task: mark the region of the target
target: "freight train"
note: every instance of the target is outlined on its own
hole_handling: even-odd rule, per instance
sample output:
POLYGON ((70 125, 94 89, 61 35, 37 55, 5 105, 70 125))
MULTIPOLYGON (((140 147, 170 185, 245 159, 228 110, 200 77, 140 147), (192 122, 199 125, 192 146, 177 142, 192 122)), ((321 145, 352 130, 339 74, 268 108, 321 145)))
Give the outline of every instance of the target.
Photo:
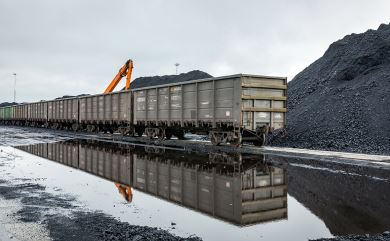
POLYGON ((110 93, 29 103, 0 108, 0 120, 2 124, 72 130, 77 131, 120 133, 124 135, 140 136, 145 135, 150 138, 170 139, 173 135, 182 140, 185 133, 207 134, 214 145, 225 143, 238 146, 243 142, 250 142, 257 146, 264 145, 267 134, 277 129, 284 128, 286 122, 287 78, 280 77, 240 74, 227 76, 209 78, 134 89, 110 93))

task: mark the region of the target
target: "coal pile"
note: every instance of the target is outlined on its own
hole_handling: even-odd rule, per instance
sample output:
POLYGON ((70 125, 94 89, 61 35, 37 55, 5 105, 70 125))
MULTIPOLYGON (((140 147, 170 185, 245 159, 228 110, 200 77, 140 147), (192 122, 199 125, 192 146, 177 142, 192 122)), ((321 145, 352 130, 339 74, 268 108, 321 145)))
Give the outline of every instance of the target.
MULTIPOLYGON (((77 96, 71 95, 63 95, 65 96, 55 98, 55 100, 62 99, 74 98, 79 97, 89 96, 89 94, 81 94, 79 95, 75 95, 77 96)), ((44 101, 46 100, 42 100, 40 101, 44 101)))
MULTIPOLYGON (((189 72, 176 75, 153 76, 151 77, 141 77, 134 79, 131 83, 131 89, 146 87, 166 84, 182 82, 201 79, 209 78, 214 77, 209 74, 205 72, 197 70, 194 70, 189 72)), ((71 98, 87 96, 90 94, 81 94, 79 95, 65 95, 61 97, 55 98, 55 100, 71 98)), ((4 107, 9 106, 16 105, 19 103, 15 103, 3 102, 5 103, 0 103, 0 107, 4 107)))
POLYGON ((19 103, 13 102, 2 102, 4 103, 0 103, 0 107, 4 107, 16 105, 19 103))
POLYGON ((183 73, 178 75, 152 76, 154 77, 140 77, 131 82, 131 89, 140 88, 144 87, 160 85, 174 83, 183 82, 187 81, 201 79, 214 77, 209 74, 198 70, 194 70, 187 73, 183 73))
POLYGON ((284 139, 279 139, 273 143, 274 145, 304 148, 379 154, 390 154, 390 25, 383 24, 376 30, 369 30, 363 33, 347 35, 342 39, 331 44, 325 54, 297 75, 288 85, 288 104, 287 125, 288 137, 284 139))
POLYGON ((352 235, 340 236, 333 238, 326 239, 322 239, 312 240, 315 241, 389 241, 390 239, 390 232, 388 231, 385 232, 381 234, 372 235, 368 234, 362 235, 352 235))

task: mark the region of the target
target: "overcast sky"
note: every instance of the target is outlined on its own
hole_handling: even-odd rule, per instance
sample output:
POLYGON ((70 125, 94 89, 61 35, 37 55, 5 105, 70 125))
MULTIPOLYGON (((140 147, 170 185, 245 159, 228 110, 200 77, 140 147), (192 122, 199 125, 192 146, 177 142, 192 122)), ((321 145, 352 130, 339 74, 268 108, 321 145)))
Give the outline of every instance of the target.
POLYGON ((323 54, 331 43, 347 34, 364 32, 368 29, 375 29, 382 23, 390 23, 390 0, 320 0, 316 1, 304 0, 267 1, 221 0, 160 0, 140 1, 126 0, 98 1, 68 0, 64 1, 44 0, 0 0, 0 102, 13 100, 13 73, 17 73, 17 101, 39 101, 69 94, 101 93, 127 59, 132 58, 135 64, 133 77, 171 74, 175 73, 175 62, 180 63, 179 72, 185 72, 196 69, 205 71, 215 76, 243 73, 284 76, 290 79, 323 54))

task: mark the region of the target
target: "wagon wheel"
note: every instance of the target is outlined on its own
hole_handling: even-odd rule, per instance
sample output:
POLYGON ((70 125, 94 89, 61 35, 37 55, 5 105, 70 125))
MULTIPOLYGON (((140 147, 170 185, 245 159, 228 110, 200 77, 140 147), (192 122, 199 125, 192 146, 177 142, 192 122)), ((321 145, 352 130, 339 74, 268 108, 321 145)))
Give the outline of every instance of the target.
POLYGON ((211 134, 210 138, 212 145, 216 146, 220 145, 220 142, 219 138, 215 135, 211 134))
POLYGON ((263 146, 265 143, 266 137, 265 139, 265 134, 263 134, 265 133, 261 134, 257 140, 253 141, 253 144, 256 146, 263 146))
POLYGON ((122 126, 118 128, 118 130, 122 136, 125 136, 128 132, 127 128, 122 126))
POLYGON ((235 137, 233 141, 230 141, 230 145, 236 147, 240 147, 242 143, 242 137, 240 133, 236 139, 235 137))
POLYGON ((139 129, 135 131, 138 137, 142 137, 143 133, 144 133, 144 129, 139 129))
POLYGON ((185 139, 184 136, 185 135, 184 131, 179 131, 175 134, 179 140, 184 140, 185 139))
POLYGON ((158 140, 162 140, 160 141, 164 140, 165 136, 166 137, 165 129, 160 129, 159 133, 158 134, 158 140))
POLYGON ((74 132, 75 130, 75 132, 79 130, 79 125, 77 123, 73 123, 75 124, 72 124, 72 128, 74 132))
POLYGON ((133 137, 135 136, 135 129, 132 125, 132 127, 130 127, 128 134, 133 137))
POLYGON ((235 139, 236 140, 232 141, 229 142, 231 146, 235 147, 239 147, 241 143, 239 141, 235 139))
POLYGON ((168 132, 166 132, 165 135, 166 139, 169 140, 172 138, 172 133, 168 132))
POLYGON ((97 133, 99 133, 101 131, 101 127, 97 126, 95 126, 94 132, 97 133))

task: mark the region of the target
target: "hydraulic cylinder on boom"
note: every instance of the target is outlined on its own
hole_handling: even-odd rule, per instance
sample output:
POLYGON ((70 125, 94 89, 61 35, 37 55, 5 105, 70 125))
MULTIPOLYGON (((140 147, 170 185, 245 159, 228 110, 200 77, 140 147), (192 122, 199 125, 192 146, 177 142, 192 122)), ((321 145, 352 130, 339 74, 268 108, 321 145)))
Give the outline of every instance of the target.
POLYGON ((130 84, 133 66, 133 62, 130 58, 120 69, 116 76, 114 78, 104 92, 104 93, 108 93, 112 92, 121 80, 122 78, 126 76, 126 84, 125 89, 128 90, 130 89, 130 84))

